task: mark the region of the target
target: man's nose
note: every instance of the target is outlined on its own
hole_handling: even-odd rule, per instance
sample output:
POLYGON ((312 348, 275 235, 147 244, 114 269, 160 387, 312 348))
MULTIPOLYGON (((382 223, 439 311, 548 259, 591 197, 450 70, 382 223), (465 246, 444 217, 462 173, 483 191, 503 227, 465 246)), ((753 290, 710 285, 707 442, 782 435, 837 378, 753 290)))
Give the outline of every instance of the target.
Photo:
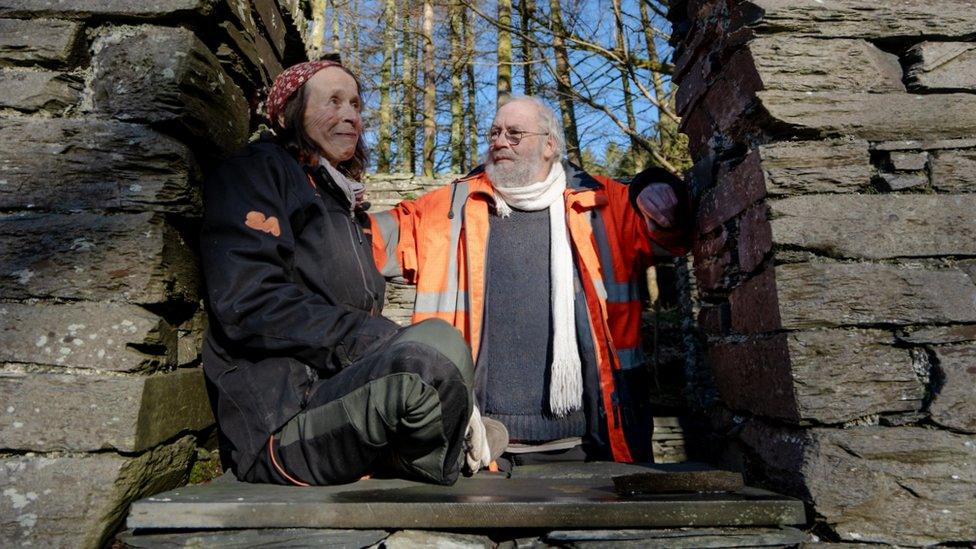
POLYGON ((511 144, 505 135, 505 132, 500 132, 490 140, 490 144, 491 148, 496 149, 506 148, 511 148, 511 144))
POLYGON ((360 119, 360 114, 358 110, 352 105, 348 103, 344 103, 340 108, 339 114, 342 120, 350 122, 358 122, 360 119))

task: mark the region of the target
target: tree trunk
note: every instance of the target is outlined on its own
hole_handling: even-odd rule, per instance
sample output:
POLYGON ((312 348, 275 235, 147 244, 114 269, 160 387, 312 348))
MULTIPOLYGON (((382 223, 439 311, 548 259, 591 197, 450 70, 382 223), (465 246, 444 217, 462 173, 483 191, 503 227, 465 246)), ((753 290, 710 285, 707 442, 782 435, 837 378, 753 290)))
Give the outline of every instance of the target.
POLYGON ((436 106, 435 67, 433 33, 434 13, 432 0, 424 0, 423 8, 422 36, 424 51, 424 80, 423 121, 424 132, 423 153, 423 175, 434 176, 434 160, 436 129, 436 106))
POLYGON ((381 173, 389 173, 391 166, 392 108, 390 94, 390 90, 393 84, 393 58, 395 54, 395 31, 396 27, 395 14, 395 0, 384 0, 384 18, 385 26, 383 36, 383 55, 380 73, 380 93, 379 122, 377 152, 377 171, 381 173))
POLYGON ((526 38, 533 36, 535 4, 534 0, 522 0, 519 2, 520 24, 521 31, 523 36, 520 43, 521 47, 521 59, 523 67, 523 93, 527 96, 536 94, 536 88, 534 49, 532 43, 526 38))
POLYGON ((313 22, 309 39, 312 50, 312 58, 318 58, 324 53, 325 45, 326 0, 311 0, 311 7, 313 22))
POLYGON ((452 173, 459 173, 465 164, 465 148, 463 138, 464 115, 462 101, 462 77, 465 66, 463 62, 461 12, 465 8, 459 1, 452 1, 449 7, 450 70, 451 68, 450 81, 451 88, 450 93, 451 127, 450 134, 451 164, 450 168, 452 173))
POLYGON ((553 36, 553 46, 556 62, 556 78, 557 90, 566 140, 567 156, 569 160, 584 169, 577 131, 571 84, 569 74, 569 62, 567 50, 564 42, 565 30, 562 23, 560 0, 550 0, 550 20, 553 36))
POLYGON ((497 106, 503 105, 511 95, 511 73, 512 57, 511 34, 509 30, 511 23, 511 11, 512 7, 511 0, 497 0, 498 19, 497 66, 497 106))
POLYGON ((478 122, 476 116, 476 86, 474 62, 475 58, 474 31, 473 25, 468 16, 468 10, 466 6, 462 11, 462 26, 464 30, 464 36, 466 55, 466 79, 467 101, 465 116, 467 122, 468 152, 467 156, 469 163, 465 170, 469 170, 480 163, 478 152, 479 137, 478 130, 478 122))
POLYGON ((331 26, 332 54, 338 56, 341 61, 344 62, 341 55, 340 28, 340 17, 334 0, 329 0, 329 4, 331 16, 331 26))
POLYGON ((403 116, 399 118, 399 150, 400 171, 414 174, 416 167, 416 94, 415 71, 417 55, 413 24, 412 24, 414 12, 411 0, 406 0, 403 7, 402 26, 403 41, 402 46, 402 58, 401 99, 403 107, 403 116))
MULTIPOLYGON (((624 102, 627 126, 633 131, 637 132, 636 121, 634 110, 633 99, 630 86, 630 72, 626 66, 622 65, 619 68, 624 102)), ((621 9, 620 0, 612 0, 612 6, 614 13, 616 32, 616 46, 624 55, 624 59, 629 59, 629 50, 625 35, 621 9)), ((639 146, 636 138, 632 135, 630 138, 631 146, 631 154, 635 154, 639 146)))

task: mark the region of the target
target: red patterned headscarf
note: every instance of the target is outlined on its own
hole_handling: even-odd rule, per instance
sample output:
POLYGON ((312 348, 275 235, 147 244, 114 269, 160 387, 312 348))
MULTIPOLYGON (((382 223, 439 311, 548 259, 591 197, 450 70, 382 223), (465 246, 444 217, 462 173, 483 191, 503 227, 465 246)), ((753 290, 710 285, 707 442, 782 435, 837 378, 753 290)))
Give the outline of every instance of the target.
POLYGON ((279 116, 284 112, 285 105, 290 97, 315 74, 321 70, 331 66, 342 67, 338 62, 324 60, 319 60, 300 63, 292 66, 285 70, 277 76, 270 90, 266 103, 266 109, 269 120, 276 124, 279 116))

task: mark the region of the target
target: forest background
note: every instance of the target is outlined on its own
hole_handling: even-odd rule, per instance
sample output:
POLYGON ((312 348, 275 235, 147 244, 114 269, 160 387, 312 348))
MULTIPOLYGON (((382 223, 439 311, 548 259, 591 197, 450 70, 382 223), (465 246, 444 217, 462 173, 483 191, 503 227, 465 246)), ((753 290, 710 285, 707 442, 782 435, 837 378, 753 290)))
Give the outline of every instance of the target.
POLYGON ((478 165, 486 148, 484 137, 494 111, 507 95, 539 95, 561 114, 566 134, 568 159, 594 173, 627 177, 653 164, 680 174, 690 163, 674 110, 666 4, 655 0, 498 0, 494 3, 463 0, 312 0, 312 57, 337 56, 363 80, 368 141, 372 144, 372 169, 379 173, 398 172, 430 175, 465 172, 478 165))

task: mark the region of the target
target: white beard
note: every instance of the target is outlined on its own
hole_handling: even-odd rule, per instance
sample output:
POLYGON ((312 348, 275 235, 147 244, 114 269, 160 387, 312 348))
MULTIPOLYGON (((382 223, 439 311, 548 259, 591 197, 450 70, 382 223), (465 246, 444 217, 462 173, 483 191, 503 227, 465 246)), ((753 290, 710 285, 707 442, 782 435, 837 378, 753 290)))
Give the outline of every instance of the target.
POLYGON ((535 175, 542 171, 543 163, 540 146, 536 150, 526 151, 520 156, 514 156, 513 161, 499 165, 491 156, 491 152, 487 153, 484 164, 486 173, 493 186, 504 188, 517 188, 535 183, 535 175))

